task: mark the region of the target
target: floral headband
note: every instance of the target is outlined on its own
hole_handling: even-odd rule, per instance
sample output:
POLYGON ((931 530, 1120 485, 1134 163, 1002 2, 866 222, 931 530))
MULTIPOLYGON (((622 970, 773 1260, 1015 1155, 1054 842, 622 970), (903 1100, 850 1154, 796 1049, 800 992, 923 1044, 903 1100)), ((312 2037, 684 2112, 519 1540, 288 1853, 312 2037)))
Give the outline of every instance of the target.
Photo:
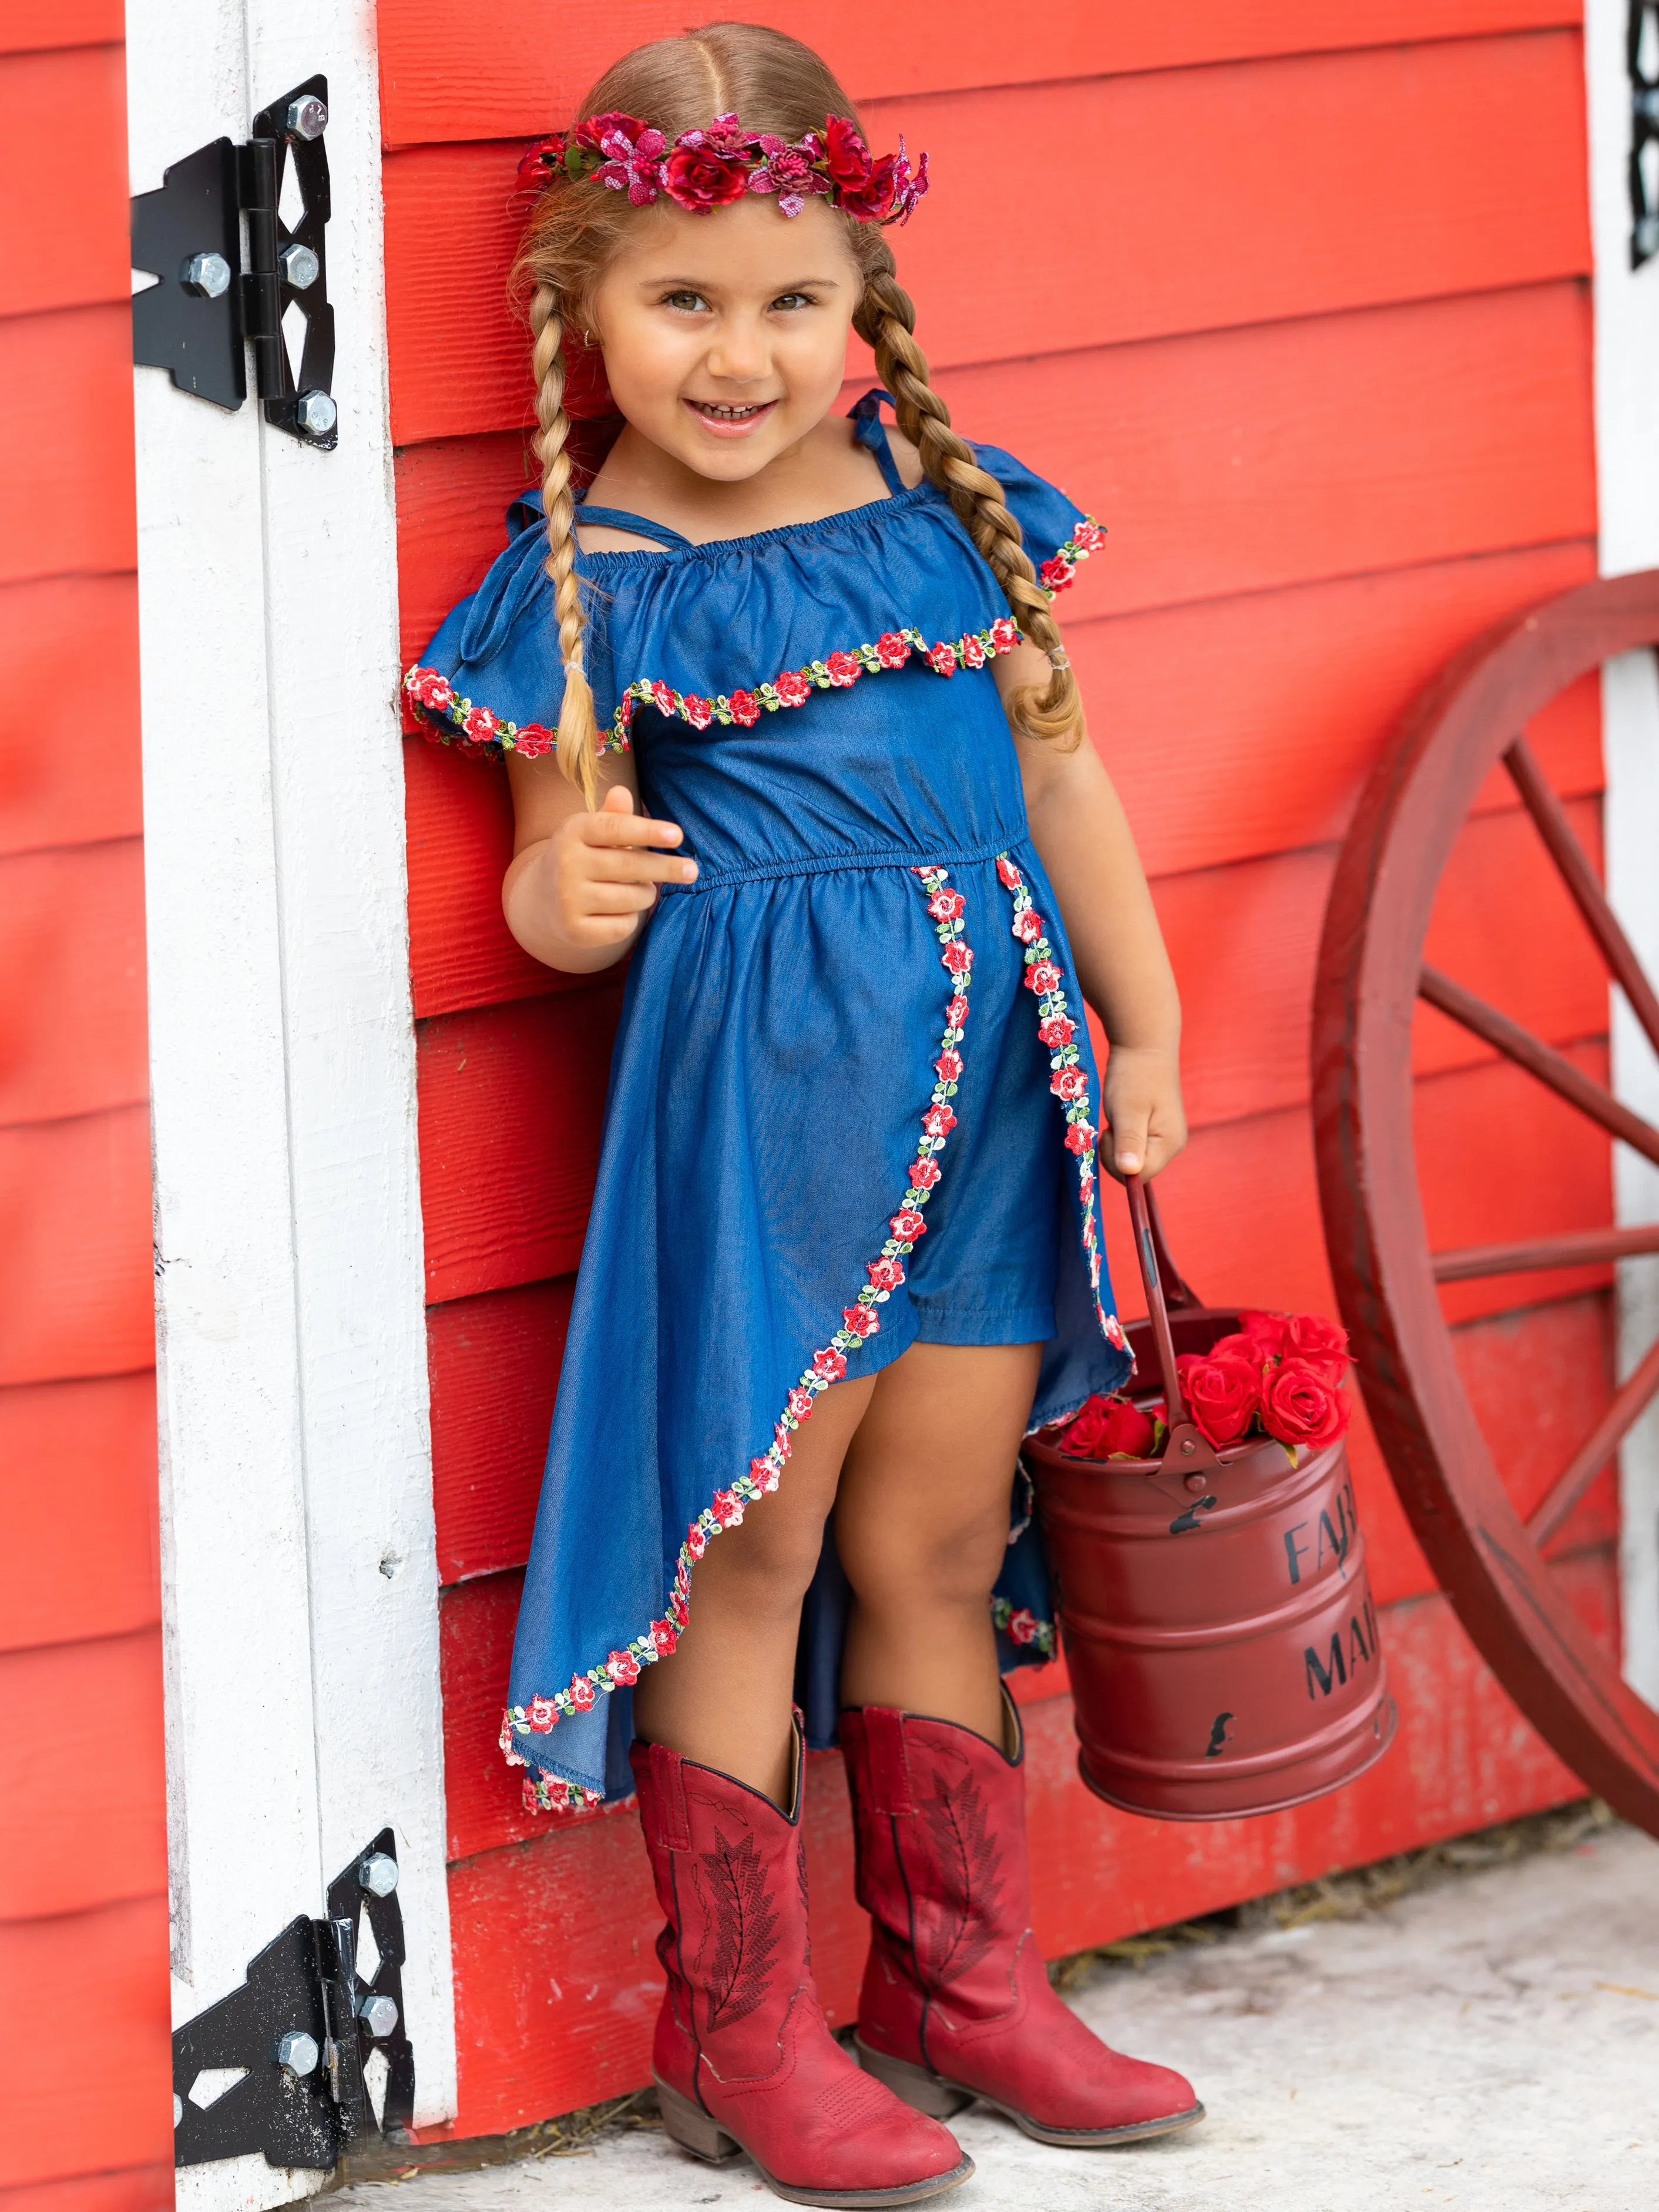
POLYGON ((664 193, 681 207, 699 214, 736 201, 750 191, 776 194, 780 213, 793 218, 814 195, 860 220, 885 224, 906 222, 929 186, 927 154, 912 172, 902 137, 897 155, 874 157, 859 131, 848 118, 829 117, 823 132, 811 131, 792 144, 772 134, 745 132, 735 114, 718 115, 710 127, 686 131, 670 143, 660 131, 636 118, 614 112, 587 118, 568 132, 556 132, 533 144, 519 165, 520 186, 539 192, 557 175, 626 191, 634 205, 647 205, 664 193))

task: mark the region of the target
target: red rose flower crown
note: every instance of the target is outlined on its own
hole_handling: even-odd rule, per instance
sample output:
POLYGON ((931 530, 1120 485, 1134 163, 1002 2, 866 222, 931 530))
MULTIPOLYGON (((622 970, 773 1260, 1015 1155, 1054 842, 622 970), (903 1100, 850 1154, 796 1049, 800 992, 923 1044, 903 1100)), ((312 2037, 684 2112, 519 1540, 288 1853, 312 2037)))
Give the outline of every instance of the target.
POLYGON ((688 131, 670 143, 661 131, 635 117, 614 112, 592 117, 535 143, 519 164, 520 186, 538 192, 558 177, 626 191, 633 205, 647 205, 665 195, 682 207, 700 214, 738 200, 748 192, 775 194, 780 213, 792 218, 815 196, 863 222, 904 223, 928 188, 928 162, 925 152, 913 172, 902 137, 897 155, 874 156, 855 125, 845 118, 828 117, 823 132, 811 131, 796 142, 744 131, 735 113, 719 115, 708 128, 688 131))

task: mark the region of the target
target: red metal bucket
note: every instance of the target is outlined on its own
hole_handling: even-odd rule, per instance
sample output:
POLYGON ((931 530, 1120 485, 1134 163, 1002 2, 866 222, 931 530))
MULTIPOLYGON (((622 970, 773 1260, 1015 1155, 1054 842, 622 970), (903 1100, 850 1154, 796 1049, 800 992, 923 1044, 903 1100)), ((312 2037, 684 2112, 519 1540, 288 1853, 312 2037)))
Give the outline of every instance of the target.
POLYGON ((1219 1819, 1279 1810, 1328 1792, 1364 1772, 1387 1748, 1395 1725, 1345 1451, 1340 1441, 1292 1466, 1280 1444, 1258 1437, 1215 1451, 1186 1418, 1175 1362, 1177 1352, 1202 1352, 1240 1326, 1237 1312, 1202 1306, 1171 1265, 1154 1204, 1136 1179, 1127 1188, 1150 1317, 1127 1331, 1140 1372, 1160 1370, 1171 1428, 1162 1460, 1092 1462, 1062 1455, 1052 1429, 1028 1438, 1024 1450, 1058 1591, 1059 1620, 1073 1692, 1081 1778, 1094 1793, 1121 1808, 1165 1819, 1219 1819))

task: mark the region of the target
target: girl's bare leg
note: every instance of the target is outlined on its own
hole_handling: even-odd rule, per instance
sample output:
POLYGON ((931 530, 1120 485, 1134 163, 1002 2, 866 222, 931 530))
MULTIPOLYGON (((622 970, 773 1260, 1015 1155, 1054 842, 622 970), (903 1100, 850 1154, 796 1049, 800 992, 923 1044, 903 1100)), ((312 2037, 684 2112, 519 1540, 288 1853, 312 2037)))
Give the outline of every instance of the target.
POLYGON ((744 1522, 713 1540, 692 1576, 690 1620, 674 1655, 644 1669, 634 1692, 638 1735, 745 1782, 784 1805, 790 1781, 793 1684, 800 1607, 820 1557, 823 1524, 836 1497, 836 1480, 848 1447, 879 1378, 835 1384, 819 1396, 810 1420, 799 1430, 778 1490, 748 1507, 744 1522))
POLYGON ((875 1379, 871 1401, 848 1450, 835 1511, 838 1549, 855 1597, 845 1650, 842 1689, 845 1704, 895 1706, 960 1723, 1000 1746, 1004 1739, 997 1657, 988 1601, 1007 1547, 1011 1474, 1031 1408, 1041 1346, 963 1347, 916 1344, 875 1379))

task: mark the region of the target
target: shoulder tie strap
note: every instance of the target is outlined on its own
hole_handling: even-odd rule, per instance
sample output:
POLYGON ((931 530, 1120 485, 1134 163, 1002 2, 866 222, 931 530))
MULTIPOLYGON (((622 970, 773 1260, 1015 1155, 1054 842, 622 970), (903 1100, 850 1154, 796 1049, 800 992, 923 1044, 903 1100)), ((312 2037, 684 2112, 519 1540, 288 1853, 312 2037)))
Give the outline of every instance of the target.
POLYGON ((662 523, 622 510, 593 505, 584 500, 577 503, 577 522, 615 528, 648 538, 668 548, 689 547, 693 542, 662 523))
POLYGON ((880 386, 866 392, 849 411, 849 418, 854 422, 855 439, 874 455, 890 494, 897 495, 906 490, 892 453, 885 426, 879 413, 883 402, 894 406, 893 397, 880 386))

